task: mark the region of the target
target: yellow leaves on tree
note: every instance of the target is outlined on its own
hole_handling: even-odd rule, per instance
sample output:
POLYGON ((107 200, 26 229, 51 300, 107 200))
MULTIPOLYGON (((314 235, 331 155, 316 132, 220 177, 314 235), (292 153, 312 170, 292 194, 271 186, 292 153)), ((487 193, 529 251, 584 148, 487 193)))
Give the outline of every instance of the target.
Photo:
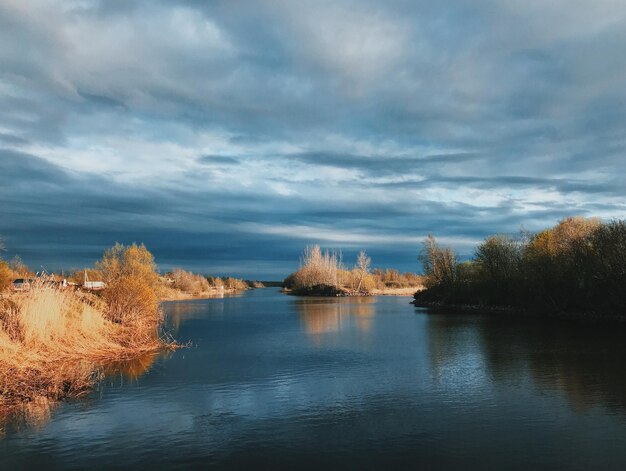
POLYGON ((127 324, 140 321, 157 323, 159 318, 158 299, 157 293, 158 275, 153 256, 144 245, 133 244, 127 247, 119 243, 104 253, 101 261, 97 263, 97 268, 101 273, 106 285, 103 296, 108 306, 108 315, 112 321, 127 324))

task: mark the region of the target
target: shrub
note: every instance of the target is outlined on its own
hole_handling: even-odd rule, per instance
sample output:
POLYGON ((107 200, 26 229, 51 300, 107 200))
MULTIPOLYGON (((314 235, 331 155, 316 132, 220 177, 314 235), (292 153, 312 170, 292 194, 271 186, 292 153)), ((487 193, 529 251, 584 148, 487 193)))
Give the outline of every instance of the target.
POLYGON ((393 288, 404 288, 415 287, 415 288, 423 286, 424 281, 424 277, 414 273, 406 272, 401 274, 397 269, 384 269, 376 268, 371 271, 372 281, 376 289, 393 288))
POLYGON ((164 345, 160 339, 152 334, 152 329, 143 332, 138 324, 126 325, 113 322, 109 319, 108 308, 103 299, 91 294, 51 287, 45 280, 39 280, 28 293, 11 293, 8 298, 0 299, 0 407, 41 398, 59 399, 68 396, 78 396, 88 391, 100 377, 99 371, 106 362, 130 359, 158 349, 164 345))
POLYGON ((12 282, 15 277, 15 275, 6 262, 0 260, 0 292, 4 290, 9 288, 12 282))
POLYGON ((312 247, 306 247, 303 255, 300 269, 292 275, 290 282, 293 289, 298 290, 304 289, 309 290, 314 287, 319 286, 331 287, 336 289, 338 286, 338 272, 340 267, 339 258, 336 253, 323 252, 317 244, 312 247))
POLYGON ((338 255, 329 251, 323 252, 316 244, 314 247, 306 247, 299 270, 289 275, 283 282, 283 286, 297 294, 346 294, 350 295, 367 294, 377 289, 412 287, 419 288, 423 286, 424 277, 411 273, 400 274, 397 270, 376 268, 370 271, 371 260, 363 250, 359 252, 354 268, 350 270, 343 268, 338 255))
POLYGON ((248 288, 248 284, 242 280, 231 277, 228 277, 223 280, 225 290, 226 289, 238 291, 249 289, 248 288))
POLYGON ((193 294, 197 294, 209 291, 211 287, 207 279, 203 276, 180 269, 175 269, 170 275, 174 282, 174 287, 182 291, 193 294))
POLYGON ((133 244, 127 247, 118 243, 112 248, 106 251, 101 261, 95 265, 102 274, 106 287, 103 291, 102 295, 107 305, 107 314, 109 319, 115 322, 128 324, 133 323, 157 324, 160 318, 159 301, 157 293, 158 285, 158 275, 153 256, 144 245, 133 244))
POLYGON ((219 277, 207 276, 207 280, 210 285, 217 288, 225 286, 224 285, 224 281, 219 277))

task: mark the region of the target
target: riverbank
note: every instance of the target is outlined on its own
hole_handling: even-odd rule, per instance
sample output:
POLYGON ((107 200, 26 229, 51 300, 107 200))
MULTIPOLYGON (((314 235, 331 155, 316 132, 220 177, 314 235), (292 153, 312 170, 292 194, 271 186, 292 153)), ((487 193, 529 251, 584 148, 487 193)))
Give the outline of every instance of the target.
POLYGON ((159 293, 159 300, 162 302, 177 301, 186 300, 203 299, 220 298, 226 295, 232 295, 243 292, 245 290, 229 288, 213 288, 208 290, 196 293, 183 292, 183 291, 172 289, 159 293))
POLYGON ((554 226, 530 236, 491 235, 477 247, 473 258, 461 263, 452 248, 440 246, 432 235, 425 241, 420 257, 426 276, 428 289, 417 294, 416 301, 423 304, 440 303, 447 306, 482 306, 501 311, 500 306, 513 306, 514 312, 528 312, 567 318, 600 319, 620 319, 626 316, 626 298, 623 294, 626 280, 626 221, 616 220, 605 222, 594 218, 570 217, 562 220, 554 226))
POLYGON ((316 286, 306 289, 297 289, 283 288, 282 291, 285 294, 297 296, 324 297, 356 297, 379 296, 413 296, 418 291, 422 290, 423 287, 386 288, 374 289, 367 291, 350 291, 346 289, 337 288, 329 286, 316 286))
POLYGON ((138 315, 119 323, 108 320, 106 314, 107 306, 97 297, 84 293, 46 288, 35 288, 28 293, 10 296, 2 300, 0 311, 0 409, 43 399, 57 400, 85 395, 100 380, 102 370, 108 363, 129 360, 166 348, 175 348, 174 344, 167 342, 158 335, 161 313, 156 312, 151 316, 138 315))
POLYGON ((263 284, 257 281, 246 281, 231 277, 226 277, 222 278, 218 277, 201 275, 178 268, 170 272, 159 278, 158 295, 160 301, 171 301, 195 299, 204 299, 227 296, 250 289, 265 287, 263 284))
POLYGON ((158 277, 152 255, 145 247, 134 245, 127 247, 118 245, 106 252, 102 260, 97 264, 106 282, 106 289, 97 294, 64 288, 41 276, 26 292, 9 292, 0 301, 0 411, 22 404, 48 400, 54 401, 86 395, 101 380, 107 367, 114 363, 128 361, 166 349, 176 349, 177 344, 161 335, 163 316, 157 295, 158 277))
POLYGON ((411 287, 391 288, 373 289, 370 294, 374 296, 413 296, 415 293, 424 289, 424 286, 418 287, 411 287))

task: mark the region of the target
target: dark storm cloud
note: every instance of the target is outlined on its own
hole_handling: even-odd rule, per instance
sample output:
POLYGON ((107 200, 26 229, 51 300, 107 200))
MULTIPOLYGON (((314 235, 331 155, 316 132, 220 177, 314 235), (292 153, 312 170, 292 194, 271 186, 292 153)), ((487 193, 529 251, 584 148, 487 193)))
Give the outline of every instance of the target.
POLYGON ((609 0, 546 3, 507 1, 290 1, 232 2, 117 0, 22 2, 0 0, 0 229, 10 253, 20 252, 28 262, 61 267, 88 263, 112 242, 137 240, 149 243, 163 266, 181 265, 200 270, 278 277, 296 266, 302 245, 315 242, 344 249, 350 257, 361 247, 371 251, 377 264, 396 263, 403 269, 416 269, 415 253, 423 236, 432 231, 467 255, 487 233, 538 229, 570 214, 625 217, 626 140, 623 131, 626 114, 625 6, 609 0))

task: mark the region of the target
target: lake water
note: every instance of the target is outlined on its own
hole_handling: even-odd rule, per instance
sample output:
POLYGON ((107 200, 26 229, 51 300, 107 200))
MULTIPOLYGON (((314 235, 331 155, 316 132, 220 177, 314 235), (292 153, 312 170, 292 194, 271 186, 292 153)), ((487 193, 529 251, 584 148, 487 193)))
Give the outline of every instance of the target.
POLYGON ((347 298, 299 298, 282 295, 275 289, 262 289, 237 297, 169 303, 165 305, 175 337, 194 345, 165 357, 145 358, 112 375, 93 397, 51 408, 32 406, 10 422, 0 440, 0 469, 178 469, 214 467, 224 469, 315 469, 320 467, 350 469, 443 469, 447 468, 530 469, 626 469, 626 326, 587 325, 570 322, 458 314, 432 314, 408 304, 407 297, 347 298))

